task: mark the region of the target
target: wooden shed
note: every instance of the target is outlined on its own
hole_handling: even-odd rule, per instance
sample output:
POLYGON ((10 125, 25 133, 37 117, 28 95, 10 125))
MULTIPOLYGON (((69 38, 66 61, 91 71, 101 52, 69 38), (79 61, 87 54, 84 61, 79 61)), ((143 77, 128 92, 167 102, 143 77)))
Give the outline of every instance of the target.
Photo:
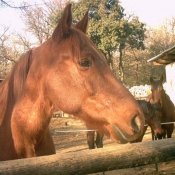
POLYGON ((166 76, 167 90, 166 88, 167 92, 167 93, 170 97, 174 104, 175 104, 175 44, 174 46, 167 50, 166 50, 158 55, 148 60, 148 62, 153 62, 154 65, 165 65, 166 76))

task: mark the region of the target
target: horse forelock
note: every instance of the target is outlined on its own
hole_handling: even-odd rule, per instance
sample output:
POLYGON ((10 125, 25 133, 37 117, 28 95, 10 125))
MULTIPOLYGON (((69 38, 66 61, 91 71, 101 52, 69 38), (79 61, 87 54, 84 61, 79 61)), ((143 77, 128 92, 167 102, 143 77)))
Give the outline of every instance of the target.
POLYGON ((0 85, 0 101, 1 109, 0 107, 1 116, 0 116, 2 119, 4 115, 6 115, 8 109, 8 113, 11 112, 12 112, 15 102, 18 100, 21 95, 23 91, 24 85, 26 81, 27 77, 30 67, 32 60, 32 51, 30 50, 25 54, 20 57, 20 59, 14 66, 9 74, 0 85))
POLYGON ((81 47, 84 43, 84 37, 81 37, 84 35, 81 35, 81 33, 72 28, 71 31, 70 39, 72 47, 72 53, 73 57, 78 56, 79 59, 80 57, 80 53, 81 47))
MULTIPOLYGON (((80 30, 73 27, 71 29, 70 27, 69 35, 66 36, 59 39, 58 38, 58 42, 56 43, 60 48, 64 43, 66 47, 67 50, 68 49, 69 46, 71 50, 71 54, 73 57, 74 58, 75 58, 77 55, 79 59, 81 58, 80 55, 81 51, 82 51, 85 44, 89 43, 89 45, 91 45, 94 50, 99 51, 99 50, 95 44, 82 32, 80 30)), ((66 49, 66 53, 67 51, 66 49)), ((72 60, 74 61, 76 60, 72 60)))

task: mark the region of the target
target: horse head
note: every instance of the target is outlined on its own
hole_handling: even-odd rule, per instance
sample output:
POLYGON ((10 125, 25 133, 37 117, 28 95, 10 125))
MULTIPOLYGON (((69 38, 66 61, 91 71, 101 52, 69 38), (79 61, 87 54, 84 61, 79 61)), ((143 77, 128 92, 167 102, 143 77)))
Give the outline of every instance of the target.
POLYGON ((152 129, 156 138, 161 139, 164 137, 164 131, 161 126, 162 119, 163 115, 162 114, 162 110, 160 104, 161 103, 156 104, 152 104, 149 102, 147 102, 147 110, 148 108, 147 117, 147 122, 148 124, 152 129))
MULTIPOLYGON (((92 41, 88 38, 86 34, 88 23, 88 13, 87 11, 81 21, 74 26, 72 26, 72 18, 71 3, 65 7, 65 8, 62 16, 52 35, 52 37, 40 46, 32 50, 32 54, 23 58, 23 60, 19 61, 21 65, 23 65, 23 61, 28 57, 30 61, 27 65, 27 70, 24 81, 23 85, 20 87, 23 89, 18 96, 17 103, 13 111, 13 132, 16 132, 16 135, 21 135, 18 131, 20 127, 29 135, 35 134, 38 139, 38 133, 43 133, 43 130, 46 130, 49 124, 54 108, 58 109, 66 113, 74 115, 84 121, 89 129, 97 129, 100 133, 108 135, 112 139, 121 143, 125 143, 134 140, 141 135, 144 124, 144 119, 142 111, 134 98, 126 87, 115 77, 107 63, 106 59, 92 41), (28 127, 22 128, 22 122, 28 127)), ((20 65, 19 74, 25 66, 21 66, 20 65)), ((16 67, 19 67, 17 62, 16 67)), ((22 147, 22 142, 19 146, 22 147)))
MULTIPOLYGON (((86 13, 82 20, 73 27, 72 26, 72 19, 71 4, 67 5, 57 26, 53 33, 51 40, 47 43, 43 44, 42 49, 45 53, 42 58, 43 70, 42 70, 45 75, 44 92, 45 95, 55 107, 67 113, 72 114, 80 118, 86 122, 88 128, 97 129, 102 133, 104 133, 117 141, 123 143, 133 140, 140 136, 143 128, 144 122, 142 111, 134 98, 130 93, 114 75, 110 69, 104 56, 94 44, 86 35, 86 32, 88 24, 88 13, 86 13)), ((33 56, 38 54, 34 52, 33 56)))
POLYGON ((163 88, 163 76, 161 76, 160 79, 155 79, 152 77, 150 77, 151 89, 152 93, 151 97, 152 95, 152 103, 159 103, 161 98, 161 94, 164 89, 163 88))

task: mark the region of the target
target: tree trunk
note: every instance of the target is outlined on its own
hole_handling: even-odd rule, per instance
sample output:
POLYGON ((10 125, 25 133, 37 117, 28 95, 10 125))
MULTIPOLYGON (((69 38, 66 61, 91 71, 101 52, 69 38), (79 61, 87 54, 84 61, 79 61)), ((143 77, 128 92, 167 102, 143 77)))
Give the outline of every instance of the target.
POLYGON ((107 62, 111 69, 112 71, 114 67, 113 62, 112 56, 109 51, 108 53, 107 56, 108 54, 107 58, 107 62))
POLYGON ((135 70, 135 83, 136 85, 139 79, 138 77, 139 65, 138 64, 139 60, 136 55, 134 50, 133 49, 133 53, 135 60, 136 67, 135 70))
POLYGON ((119 59, 119 71, 120 79, 123 83, 124 81, 124 77, 123 64, 123 54, 121 44, 119 47, 119 54, 120 52, 119 59))
POLYGON ((33 158, 21 159, 9 161, 4 161, 0 162, 0 174, 3 175, 13 174, 14 175, 29 175, 33 174, 38 175, 36 174, 48 175, 53 174, 59 175, 64 174, 75 175, 81 175, 100 172, 113 170, 117 169, 121 169, 141 166, 149 164, 152 164, 174 160, 175 160, 175 138, 170 138, 172 139, 167 139, 145 142, 121 145, 122 144, 116 144, 116 146, 105 146, 105 148, 99 149, 78 151, 74 152, 56 154, 56 155, 45 156, 33 158))

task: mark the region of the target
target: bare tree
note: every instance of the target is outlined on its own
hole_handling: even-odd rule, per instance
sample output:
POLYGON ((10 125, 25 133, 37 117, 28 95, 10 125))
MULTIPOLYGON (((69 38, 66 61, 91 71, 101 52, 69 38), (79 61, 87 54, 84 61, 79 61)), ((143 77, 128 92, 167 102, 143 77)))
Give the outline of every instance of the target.
POLYGON ((175 42, 175 17, 172 17, 172 19, 166 20, 160 27, 156 29, 152 28, 147 31, 147 38, 146 42, 149 44, 147 44, 149 51, 150 49, 151 56, 155 56, 160 53, 168 49, 173 46, 174 46, 175 42))
POLYGON ((10 28, 6 26, 2 26, 3 30, 1 34, 0 35, 0 39, 2 39, 2 38, 9 29, 10 28))
POLYGON ((5 7, 18 9, 21 10, 21 15, 23 20, 26 25, 26 27, 23 33, 16 32, 16 33, 7 34, 9 29, 9 27, 3 27, 3 32, 0 33, 0 74, 1 78, 5 76, 9 71, 12 65, 14 65, 18 60, 21 54, 41 44, 50 37, 53 30, 55 26, 54 22, 56 14, 58 9, 63 7, 63 4, 65 4, 65 0, 53 0, 45 2, 44 0, 41 4, 31 4, 23 2, 23 3, 17 6, 15 2, 9 1, 0 0, 0 7, 3 8, 5 7))
POLYGON ((26 52, 28 50, 33 49, 31 48, 35 47, 33 43, 31 43, 29 39, 24 35, 26 34, 22 34, 18 33, 16 34, 17 38, 16 43, 22 47, 23 47, 23 51, 26 52))
POLYGON ((11 36, 6 35, 2 35, 4 36, 0 39, 0 58, 2 58, 8 61, 16 63, 14 62, 17 62, 19 56, 21 55, 22 51, 20 51, 21 49, 14 38, 13 37, 10 39, 11 36))
MULTIPOLYGON (((13 2, 7 1, 9 2, 2 0, 0 0, 0 7, 3 7, 1 8, 6 7, 7 7, 15 9, 21 9, 25 8, 29 6, 34 6, 32 5, 26 5, 28 6, 24 5, 22 5, 16 6, 13 2)), ((34 4, 37 5, 43 5, 41 4, 34 4)))
POLYGON ((5 76, 9 71, 12 64, 14 64, 17 60, 20 54, 19 49, 9 38, 11 37, 5 33, 9 30, 5 26, 4 31, 1 35, 0 40, 0 76, 1 78, 5 76))
POLYGON ((26 7, 22 9, 22 18, 25 23, 27 27, 27 29, 31 34, 37 38, 38 42, 38 44, 41 44, 48 39, 51 35, 55 26, 54 25, 53 21, 55 17, 57 10, 62 7, 62 2, 64 1, 58 1, 54 0, 54 1, 47 2, 43 1, 43 5, 41 6, 29 6, 29 4, 25 3, 26 4, 22 5, 26 7))

